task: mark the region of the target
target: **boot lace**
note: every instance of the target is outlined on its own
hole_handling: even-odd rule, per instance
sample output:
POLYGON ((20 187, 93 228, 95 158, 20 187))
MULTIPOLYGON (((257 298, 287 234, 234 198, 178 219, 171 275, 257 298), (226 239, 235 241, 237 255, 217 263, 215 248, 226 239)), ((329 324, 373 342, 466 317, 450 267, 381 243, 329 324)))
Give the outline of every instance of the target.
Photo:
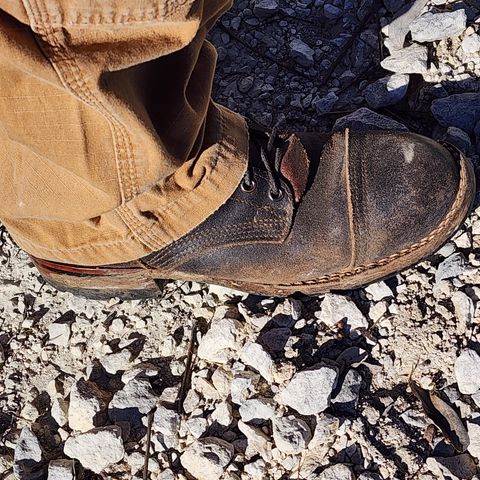
MULTIPOLYGON (((259 150, 260 154, 260 158, 263 165, 268 176, 268 181, 270 186, 269 193, 269 198, 275 202, 283 198, 284 192, 280 180, 280 169, 282 158, 282 147, 277 126, 273 128, 271 132, 262 132, 251 129, 251 138, 259 150), (265 134, 269 138, 267 143, 260 138, 265 134)), ((242 190, 246 192, 253 192, 256 187, 256 182, 251 163, 245 174, 241 184, 242 190)))

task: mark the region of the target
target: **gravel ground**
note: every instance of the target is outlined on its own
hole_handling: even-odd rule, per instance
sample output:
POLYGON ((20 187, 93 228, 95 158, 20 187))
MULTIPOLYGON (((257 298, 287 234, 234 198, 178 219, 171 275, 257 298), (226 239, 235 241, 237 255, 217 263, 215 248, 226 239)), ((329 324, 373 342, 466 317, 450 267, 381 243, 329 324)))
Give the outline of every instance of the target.
MULTIPOLYGON (((56 291, 43 282, 25 254, 2 232, 0 262, 0 478, 33 480, 104 479, 198 480, 303 479, 307 480, 480 479, 480 324, 480 206, 476 208, 453 239, 427 261, 384 282, 348 293, 281 299, 252 296, 218 287, 189 283, 168 283, 162 298, 143 301, 91 301, 56 291)), ((403 0, 355 0, 245 1, 236 2, 210 35, 220 54, 214 94, 218 101, 265 125, 293 129, 327 131, 334 127, 407 129, 452 142, 477 162, 480 140, 480 71, 479 2, 471 1, 417 0, 405 7, 403 0)))

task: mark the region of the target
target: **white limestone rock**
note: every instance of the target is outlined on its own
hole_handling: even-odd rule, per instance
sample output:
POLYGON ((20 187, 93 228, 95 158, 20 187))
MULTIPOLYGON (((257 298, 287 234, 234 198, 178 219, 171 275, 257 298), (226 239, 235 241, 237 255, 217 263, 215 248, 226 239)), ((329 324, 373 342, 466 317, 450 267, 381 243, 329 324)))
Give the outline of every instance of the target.
POLYGON ((51 406, 51 415, 60 427, 65 426, 68 422, 68 418, 69 402, 62 398, 57 396, 52 399, 51 406))
POLYGON ((272 358, 263 348, 260 344, 252 342, 248 342, 243 348, 240 353, 240 358, 242 362, 257 371, 267 382, 272 383, 274 380, 275 366, 272 358))
POLYGON ((428 51, 426 46, 415 44, 411 45, 411 46, 394 51, 391 55, 387 57, 381 62, 381 66, 386 70, 401 74, 422 74, 428 72, 428 67, 427 63, 428 57, 428 51))
POLYGON ((460 9, 451 12, 433 13, 428 12, 414 20, 410 26, 410 30, 412 35, 412 39, 417 42, 432 42, 459 35, 466 29, 466 25, 467 17, 464 9, 460 9))
POLYGON ((156 410, 154 414, 153 423, 152 427, 154 431, 159 432, 165 435, 169 436, 173 436, 177 435, 180 424, 180 418, 178 414, 175 410, 169 409, 162 405, 159 405, 156 410))
POLYGON ((273 430, 273 436, 276 447, 282 452, 286 454, 298 454, 307 448, 309 443, 312 438, 312 433, 306 422, 293 416, 289 416, 287 417, 274 417, 272 422, 273 430))
POLYGON ((198 440, 187 448, 181 456, 180 461, 185 469, 198 480, 219 480, 233 456, 234 450, 231 444, 221 439, 213 437, 207 437, 198 440))
POLYGON ((244 422, 249 422, 259 420, 268 420, 272 418, 275 412, 275 403, 272 399, 266 398, 256 398, 252 399, 248 399, 240 406, 239 411, 241 417, 244 422))
POLYGON ((238 346, 237 342, 241 330, 241 326, 239 322, 233 319, 227 318, 217 320, 213 320, 207 332, 200 341, 197 352, 199 358, 212 362, 224 364, 228 361, 232 353, 238 346))
POLYGON ((318 477, 318 480, 355 480, 355 477, 352 471, 347 465, 339 464, 335 464, 335 465, 328 467, 324 470, 321 473, 318 477))
POLYGON ((351 335, 354 336, 359 329, 368 329, 368 320, 349 297, 328 293, 325 296, 321 306, 321 311, 318 317, 320 322, 322 322, 329 326, 333 326, 342 321, 351 335))
POLYGON ((67 459, 59 459, 55 460, 51 460, 49 463, 48 472, 48 480, 74 480, 74 461, 67 459))
POLYGON ((280 403, 288 406, 294 409, 301 414, 306 415, 312 415, 322 412, 329 407, 332 392, 336 385, 338 377, 338 368, 330 365, 317 364, 314 368, 296 373, 283 391, 279 394, 278 399, 280 403))
POLYGON ((100 426, 106 420, 106 411, 109 400, 109 395, 103 391, 94 383, 85 379, 81 379, 73 384, 70 393, 70 403, 68 413, 68 423, 70 428, 81 432, 85 432, 97 426, 100 426))
POLYGON ((121 429, 117 426, 106 426, 108 427, 95 428, 87 432, 72 436, 66 440, 64 448, 64 453, 71 458, 78 459, 84 467, 96 473, 100 473, 108 466, 116 463, 122 460, 124 456, 124 447, 122 441, 121 429))
POLYGON ((480 375, 477 374, 480 370, 480 356, 474 350, 468 349, 464 349, 457 358, 455 364, 455 375, 457 382, 459 391, 464 394, 474 394, 480 390, 480 375))
POLYGON ((99 360, 102 365, 107 372, 111 374, 115 374, 120 371, 124 371, 129 369, 131 365, 131 352, 127 349, 123 349, 118 352, 107 355, 103 357, 99 360))

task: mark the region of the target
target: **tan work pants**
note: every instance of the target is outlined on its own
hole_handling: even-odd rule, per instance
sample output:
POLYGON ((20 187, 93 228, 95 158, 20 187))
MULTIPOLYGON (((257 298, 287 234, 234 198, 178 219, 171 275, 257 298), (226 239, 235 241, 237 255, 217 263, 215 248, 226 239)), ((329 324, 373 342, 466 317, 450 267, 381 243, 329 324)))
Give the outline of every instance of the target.
POLYGON ((248 150, 247 129, 243 118, 211 101, 211 88, 216 58, 214 47, 204 39, 207 31, 230 4, 229 0, 0 0, 0 218, 20 247, 37 257, 75 264, 96 265, 129 261, 159 249, 190 231, 224 203, 236 188, 246 169, 248 150))

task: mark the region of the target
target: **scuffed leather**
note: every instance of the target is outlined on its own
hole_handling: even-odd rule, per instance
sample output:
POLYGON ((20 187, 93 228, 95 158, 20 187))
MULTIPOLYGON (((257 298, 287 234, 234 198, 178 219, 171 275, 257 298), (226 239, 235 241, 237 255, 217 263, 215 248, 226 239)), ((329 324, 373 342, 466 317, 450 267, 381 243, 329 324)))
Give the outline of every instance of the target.
POLYGON ((333 135, 325 146, 323 137, 316 134, 300 134, 303 146, 309 155, 311 167, 309 184, 298 206, 294 207, 292 197, 288 196, 289 203, 281 206, 294 213, 282 216, 278 210, 271 216, 267 213, 263 219, 270 218, 272 225, 264 229, 248 230, 249 234, 239 238, 237 227, 253 220, 252 212, 267 212, 271 205, 263 185, 253 193, 241 192, 240 187, 232 198, 198 228, 166 249, 143 259, 150 266, 186 274, 203 275, 215 281, 224 280, 270 284, 286 284, 312 280, 326 275, 350 271, 361 265, 370 264, 411 246, 435 229, 452 206, 458 190, 459 176, 458 167, 447 149, 428 139, 411 133, 369 132, 364 133, 344 131, 333 135), (250 204, 247 211, 235 200, 241 193, 250 204), (278 218, 291 223, 280 229, 276 222, 278 218))

